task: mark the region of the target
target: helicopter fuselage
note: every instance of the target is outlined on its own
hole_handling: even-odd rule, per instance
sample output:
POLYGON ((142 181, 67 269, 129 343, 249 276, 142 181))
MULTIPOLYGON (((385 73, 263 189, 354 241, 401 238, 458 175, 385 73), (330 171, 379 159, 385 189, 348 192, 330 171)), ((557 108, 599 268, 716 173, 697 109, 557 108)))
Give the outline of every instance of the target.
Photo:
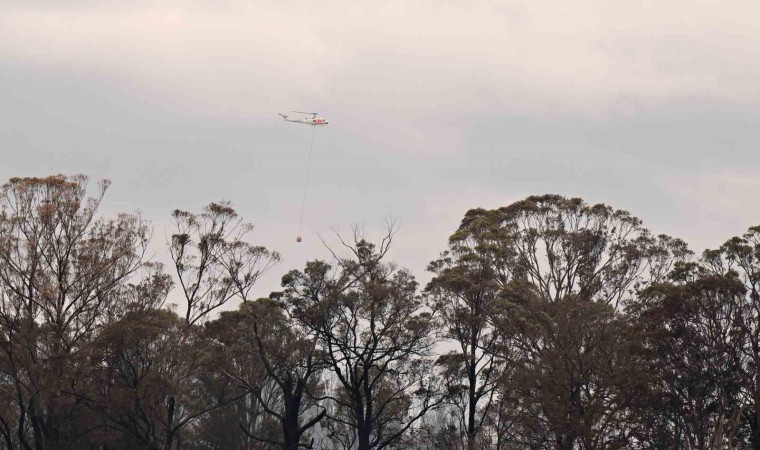
POLYGON ((306 118, 296 119, 291 119, 286 115, 280 114, 283 118, 286 121, 316 126, 321 126, 326 125, 330 122, 327 119, 319 117, 306 118))

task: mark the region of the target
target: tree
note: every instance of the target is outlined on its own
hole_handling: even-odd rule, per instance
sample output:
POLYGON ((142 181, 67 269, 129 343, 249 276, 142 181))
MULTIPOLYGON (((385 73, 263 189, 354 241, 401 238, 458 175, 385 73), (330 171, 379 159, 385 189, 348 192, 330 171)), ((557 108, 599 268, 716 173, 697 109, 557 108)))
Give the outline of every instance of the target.
MULTIPOLYGON (((589 205, 577 198, 546 195, 532 197, 495 210, 474 209, 466 214, 459 228, 450 238, 452 250, 432 267, 443 270, 435 282, 455 296, 456 315, 448 322, 468 325, 473 332, 459 334, 469 340, 469 389, 479 392, 472 371, 482 354, 491 353, 505 363, 498 380, 500 409, 505 412, 504 397, 511 398, 516 413, 500 418, 500 424, 512 423, 532 440, 522 445, 544 445, 550 448, 569 449, 577 445, 605 448, 616 445, 608 434, 627 435, 628 431, 611 431, 607 424, 611 417, 601 411, 603 404, 613 408, 609 413, 621 418, 620 405, 628 405, 621 397, 605 404, 607 397, 597 397, 597 391, 606 395, 622 385, 617 378, 631 372, 631 357, 609 331, 626 323, 614 314, 634 299, 639 290, 663 278, 674 262, 690 254, 684 242, 663 235, 654 237, 631 214, 601 204, 589 205), (472 339, 490 326, 483 314, 498 325, 499 343, 472 339), (563 394, 550 398, 534 398, 535 392, 553 392, 548 385, 562 386, 563 394), (562 363, 581 364, 592 372, 556 371, 562 363), (601 388, 590 389, 606 376, 616 377, 601 388), (604 364, 608 354, 615 354, 617 364, 604 364), (588 327, 579 336, 572 326, 588 327), (536 416, 542 423, 530 423, 531 416, 536 416), (546 379, 546 373, 556 375, 557 379, 546 379), (552 438, 538 436, 547 431, 552 438), (524 411, 537 405, 542 409, 524 411), (582 407, 584 414, 572 413, 582 407), (588 349, 601 349, 596 354, 588 349)), ((481 376, 482 392, 496 392, 486 382, 497 378, 481 376)), ((470 405, 478 398, 476 394, 468 399, 470 405)), ((496 336, 492 331, 481 336, 496 336)), ((503 433, 513 434, 502 426, 503 433)), ((628 427, 628 418, 621 426, 628 427)))
POLYGON ((361 450, 380 449, 391 447, 423 416, 442 401, 428 360, 434 340, 435 322, 422 297, 417 295, 417 284, 411 274, 381 261, 388 249, 392 236, 391 231, 378 248, 356 233, 352 245, 346 244, 352 256, 338 259, 335 269, 321 261, 308 262, 304 272, 292 271, 283 278, 284 292, 282 297, 292 316, 314 335, 328 359, 337 387, 325 397, 335 405, 328 414, 334 438, 361 450))
POLYGON ((651 419, 658 425, 649 429, 660 431, 652 438, 703 449, 710 448, 716 443, 715 435, 723 435, 720 446, 746 442, 753 448, 760 448, 758 421, 760 393, 758 367, 760 363, 760 340, 758 336, 760 301, 758 290, 760 267, 760 228, 752 227, 744 236, 731 238, 717 250, 706 250, 698 262, 678 265, 667 282, 655 284, 645 291, 641 302, 635 310, 642 329, 646 331, 657 378, 661 384, 654 394, 660 401, 652 404, 651 419), (726 423, 736 423, 735 430, 727 432, 726 423))
POLYGON ((648 380, 645 361, 637 347, 632 326, 626 318, 605 303, 592 302, 573 296, 550 302, 545 300, 529 283, 516 282, 505 291, 500 315, 494 318, 500 335, 504 337, 503 345, 508 348, 515 366, 513 376, 501 380, 512 406, 506 418, 512 421, 512 429, 504 429, 505 435, 499 437, 500 442, 522 448, 572 450, 576 448, 606 450, 630 448, 637 428, 636 403, 648 380))
POLYGON ((139 301, 139 273, 146 267, 143 258, 149 235, 148 225, 137 216, 122 214, 110 219, 97 217, 97 209, 109 185, 107 181, 100 182, 96 197, 86 198, 87 178, 81 175, 70 177, 60 175, 44 178, 14 178, 0 188, 0 365, 3 387, 12 390, 13 406, 1 408, 3 433, 7 443, 14 436, 15 444, 26 449, 70 448, 89 431, 79 421, 87 402, 87 394, 81 391, 89 366, 88 354, 89 344, 101 329, 121 316, 128 304, 139 301))
POLYGON ((702 263, 710 273, 723 276, 742 284, 744 295, 736 295, 735 292, 724 301, 732 300, 731 304, 737 308, 732 325, 737 336, 733 336, 729 343, 724 338, 724 344, 730 344, 732 348, 734 367, 740 377, 743 395, 747 400, 748 405, 742 412, 745 422, 749 426, 752 449, 760 449, 760 225, 749 228, 744 235, 731 238, 717 250, 703 252, 702 263))
MULTIPOLYGON (((642 440, 655 449, 665 446, 705 449, 714 449, 716 434, 726 421, 741 409, 740 385, 737 373, 742 344, 741 333, 735 325, 741 313, 739 306, 744 295, 744 287, 735 277, 711 274, 695 263, 680 263, 672 272, 668 281, 655 284, 643 291, 639 303, 630 309, 640 331, 638 336, 642 343, 653 381, 649 398, 645 405, 645 434, 642 440)), ((729 445, 732 433, 728 433, 729 441, 719 443, 729 445)))
POLYGON ((221 202, 208 204, 199 215, 177 209, 172 213, 177 231, 172 235, 169 250, 185 300, 185 321, 187 325, 192 325, 202 320, 233 298, 243 301, 248 299, 250 291, 258 279, 280 260, 280 255, 261 246, 256 246, 245 241, 246 235, 253 229, 252 225, 243 221, 228 202, 221 202))
MULTIPOLYGON (((104 419, 106 427, 117 431, 118 441, 126 445, 155 450, 167 450, 179 448, 181 443, 181 432, 188 424, 206 411, 205 399, 197 393, 203 392, 203 374, 211 365, 211 353, 205 350, 199 336, 195 335, 190 339, 183 337, 182 322, 173 312, 159 309, 135 311, 105 329, 98 339, 98 356, 103 363, 96 373, 95 382, 97 399, 93 407, 104 419), (180 382, 176 381, 179 373, 188 375, 180 382)), ((114 441, 112 436, 107 442, 114 441)))
POLYGON ((0 188, 0 448, 32 450, 224 449, 248 450, 340 448, 347 450, 418 448, 427 450, 508 449, 596 450, 686 448, 696 450, 760 448, 760 226, 694 258, 681 240, 651 234, 630 213, 555 195, 534 196, 497 210, 469 210, 440 257, 428 265, 434 276, 422 293, 412 274, 385 261, 394 233, 393 226, 378 246, 370 243, 357 231, 334 262, 312 261, 282 277, 283 291, 250 302, 254 283, 280 260, 278 254, 248 241, 250 228, 227 202, 211 203, 198 214, 175 210, 175 230, 168 245, 183 300, 178 314, 164 304, 174 284, 161 265, 144 260, 151 228, 136 215, 121 214, 108 218, 97 214, 109 182, 101 182, 94 197, 88 197, 86 176, 13 179, 0 188))
POLYGON ((466 437, 467 449, 473 450, 478 447, 478 434, 495 399, 497 380, 503 371, 508 370, 503 359, 497 358, 496 348, 498 337, 489 318, 503 287, 504 279, 498 271, 493 252, 473 235, 454 234, 450 241, 450 248, 427 268, 436 275, 428 285, 426 291, 434 301, 436 311, 442 316, 444 336, 454 343, 456 349, 440 357, 437 363, 442 367, 450 402, 458 412, 458 428, 466 437))
POLYGON ((272 429, 253 430, 249 423, 239 422, 240 429, 249 437, 257 441, 271 443, 285 450, 296 450, 301 447, 312 448, 314 442, 303 439, 324 418, 326 411, 320 409, 313 396, 319 394, 320 375, 324 367, 324 356, 317 350, 315 341, 308 338, 283 312, 280 305, 269 299, 260 299, 254 302, 244 302, 237 311, 223 312, 220 318, 208 324, 209 331, 221 345, 221 349, 232 360, 224 366, 227 374, 242 385, 253 397, 254 404, 279 424, 281 433, 274 433, 272 429))
POLYGON ((643 227, 641 221, 626 211, 618 210, 603 204, 589 205, 578 198, 567 198, 556 195, 530 196, 529 198, 495 210, 474 209, 467 212, 459 228, 451 239, 457 242, 473 242, 489 253, 502 284, 514 279, 531 283, 542 297, 548 301, 556 301, 573 295, 591 301, 606 303, 618 308, 637 291, 651 283, 664 278, 674 262, 690 254, 684 241, 663 235, 655 237, 643 227))
POLYGON ((194 431, 193 425, 210 413, 235 401, 246 394, 218 369, 222 362, 222 355, 215 352, 199 324, 210 319, 211 314, 233 298, 245 300, 257 279, 279 260, 279 254, 244 241, 252 226, 243 222, 227 202, 209 204, 200 215, 178 210, 173 213, 177 230, 172 236, 169 249, 185 301, 184 317, 178 322, 174 320, 175 314, 160 310, 138 311, 113 326, 118 327, 132 327, 141 333, 124 333, 114 332, 104 335, 104 347, 113 353, 104 355, 109 371, 103 382, 114 393, 132 400, 120 410, 109 410, 110 425, 129 434, 142 445, 167 450, 180 448, 188 430, 194 431), (146 328, 139 323, 151 317, 155 326, 146 328))

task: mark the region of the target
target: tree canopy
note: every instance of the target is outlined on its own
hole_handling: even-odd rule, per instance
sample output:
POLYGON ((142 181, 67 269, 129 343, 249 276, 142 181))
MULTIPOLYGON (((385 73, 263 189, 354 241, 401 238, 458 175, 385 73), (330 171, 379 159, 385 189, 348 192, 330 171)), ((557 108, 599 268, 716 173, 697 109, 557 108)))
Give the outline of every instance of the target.
POLYGON ((282 269, 280 291, 257 293, 257 280, 280 269, 281 255, 253 240, 253 228, 227 200, 211 203, 198 212, 170 211, 174 226, 166 244, 170 270, 148 257, 153 227, 137 214, 102 215, 100 209, 110 184, 106 180, 91 186, 87 177, 57 175, 44 178, 12 178, 0 188, 0 448, 32 450, 100 449, 365 450, 398 449, 475 450, 760 449, 760 225, 696 256, 681 239, 651 232, 630 212, 559 195, 532 196, 498 209, 471 209, 428 267, 430 282, 420 287, 417 274, 396 265, 388 257, 399 236, 393 225, 376 241, 357 230, 301 267, 282 269))

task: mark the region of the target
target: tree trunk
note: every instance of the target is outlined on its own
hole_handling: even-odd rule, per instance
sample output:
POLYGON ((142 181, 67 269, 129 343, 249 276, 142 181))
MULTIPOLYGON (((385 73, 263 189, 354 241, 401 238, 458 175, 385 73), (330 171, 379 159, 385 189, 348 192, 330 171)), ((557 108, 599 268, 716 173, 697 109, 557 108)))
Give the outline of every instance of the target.
POLYGON ((474 386, 472 383, 470 386, 470 399, 468 407, 468 418, 466 436, 467 434, 467 450, 476 450, 476 430, 475 426, 476 414, 476 404, 474 400, 474 386))
POLYGON ((45 442, 42 427, 40 426, 39 419, 37 412, 36 400, 32 399, 30 402, 29 412, 30 420, 32 427, 34 439, 35 450, 45 450, 45 442))
MULTIPOLYGON (((467 436, 467 450, 476 450, 476 433, 477 431, 475 425, 477 407, 475 397, 475 382, 471 376, 469 394, 470 397, 468 407, 468 417, 466 434, 467 436)), ((474 365, 471 370, 474 376, 474 365)))
POLYGON ((358 437, 358 450, 370 450, 370 437, 368 432, 360 431, 358 437))
POLYGON ((363 379, 363 392, 366 405, 360 409, 363 418, 359 427, 358 430, 359 445, 358 450, 370 450, 370 439, 373 426, 372 413, 373 415, 373 393, 370 386, 366 367, 363 379))
POLYGON ((175 436, 174 424, 175 402, 175 398, 171 395, 168 400, 167 416, 166 433, 164 446, 164 450, 172 450, 174 442, 175 436))
POLYGON ((476 329, 471 329, 472 340, 470 343, 470 361, 468 371, 468 381, 469 385, 468 394, 468 407, 467 428, 466 432, 467 436, 467 450, 476 450, 476 436, 477 430, 475 425, 477 408, 476 387, 477 383, 476 356, 477 342, 475 339, 476 333, 476 329))
POLYGON ((358 424, 357 430, 358 446, 358 450, 371 450, 370 443, 371 427, 367 425, 362 415, 358 424))
POLYGON ((757 397, 754 402, 751 420, 750 419, 751 436, 752 442, 751 442, 753 450, 760 450, 760 402, 757 397))
POLYGON ((472 435, 468 433, 467 438, 467 450, 476 450, 476 435, 472 434, 472 435))
POLYGON ((574 440, 575 440, 572 436, 568 435, 559 435, 557 438, 557 450, 573 450, 574 446, 574 440))
MULTIPOLYGON (((356 429, 358 448, 357 450, 370 450, 370 440, 371 428, 365 420, 365 415, 364 406, 361 400, 357 400, 358 404, 354 404, 354 413, 356 421, 356 429)), ((361 398, 358 394, 355 398, 359 399, 361 398)))
POLYGON ((284 420, 282 421, 283 435, 283 450, 298 450, 300 439, 298 413, 298 409, 293 410, 293 405, 288 405, 286 402, 286 408, 284 420))

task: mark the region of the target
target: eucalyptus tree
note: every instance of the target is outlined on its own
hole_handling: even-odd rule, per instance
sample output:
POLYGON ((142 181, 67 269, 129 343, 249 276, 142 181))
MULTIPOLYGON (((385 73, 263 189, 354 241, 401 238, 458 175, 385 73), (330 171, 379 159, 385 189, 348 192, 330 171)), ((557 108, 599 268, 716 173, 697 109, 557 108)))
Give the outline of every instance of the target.
POLYGON ((651 283, 664 278, 674 263, 690 254, 684 241, 664 235, 654 236, 643 226, 641 221, 627 212, 602 204, 589 205, 579 198, 567 198, 556 195, 530 196, 508 206, 492 210, 476 209, 468 211, 452 240, 458 242, 474 242, 490 255, 501 283, 516 280, 529 282, 545 301, 556 301, 572 295, 590 301, 606 303, 619 308, 638 291, 651 283))
POLYGON ((639 431, 638 401, 651 381, 647 361, 640 349, 635 328, 629 319, 604 303, 591 302, 574 296, 547 303, 528 283, 515 282, 507 288, 500 313, 492 319, 500 335, 508 336, 506 345, 515 357, 510 362, 513 366, 510 376, 499 379, 500 413, 497 424, 500 429, 494 440, 500 449, 510 447, 565 450, 584 449, 609 450, 631 448, 639 431))
POLYGON ((171 450, 185 448, 190 439, 186 430, 202 416, 240 394, 227 382, 217 392, 217 398, 209 399, 206 393, 210 379, 224 379, 216 369, 219 358, 213 351, 198 328, 184 329, 183 321, 173 312, 161 309, 135 311, 105 329, 98 340, 97 357, 103 363, 95 373, 96 398, 91 407, 103 417, 103 425, 116 433, 105 439, 105 445, 117 448, 142 448, 154 450, 171 450))
POLYGON ((219 348, 226 356, 223 364, 224 372, 244 389, 251 398, 247 400, 243 399, 230 407, 240 407, 242 413, 236 420, 238 428, 247 439, 272 444, 285 450, 294 450, 313 447, 313 439, 309 435, 325 416, 326 412, 315 399, 321 392, 321 375, 326 366, 324 356, 317 347, 315 339, 311 338, 293 321, 285 315, 279 303, 270 299, 265 298, 242 303, 238 310, 223 312, 218 319, 208 324, 208 334, 220 344, 219 348), (250 417, 259 417, 255 422, 250 417))
POLYGON ((250 243, 247 239, 253 225, 244 221, 237 213, 229 202, 216 202, 208 204, 199 214, 176 209, 172 214, 175 228, 168 246, 180 289, 184 299, 184 319, 187 325, 192 325, 210 318, 210 314, 234 298, 240 301, 248 300, 251 290, 259 278, 280 261, 280 255, 261 246, 250 243))
POLYGON ((715 448, 716 435, 722 435, 719 444, 728 448, 733 444, 739 427, 728 430, 725 425, 744 410, 744 401, 740 386, 743 357, 744 338, 741 328, 737 326, 743 319, 742 300, 745 296, 745 289, 734 274, 718 274, 709 272, 698 263, 689 262, 677 265, 667 281, 652 285, 643 292, 639 303, 629 310, 639 329, 638 337, 641 341, 653 382, 642 409, 642 418, 645 425, 642 442, 650 448, 674 447, 706 450, 715 448))
MULTIPOLYGON (((495 210, 475 209, 467 212, 460 226, 450 239, 450 250, 433 268, 442 272, 434 282, 448 281, 447 292, 455 324, 466 317, 477 332, 462 335, 471 343, 460 354, 469 356, 467 384, 477 395, 479 382, 483 393, 492 388, 487 384, 498 378, 499 402, 508 397, 514 406, 512 414, 502 417, 502 424, 512 423, 512 430, 502 427, 502 434, 509 435, 524 445, 540 448, 572 449, 579 444, 588 448, 615 448, 632 435, 631 396, 626 394, 625 374, 634 376, 636 356, 611 330, 629 328, 621 314, 628 305, 636 301, 640 290, 664 278, 673 265, 690 254, 684 242, 663 235, 654 236, 630 213, 601 204, 590 205, 577 198, 544 195, 530 197, 495 210), (477 353, 491 354, 502 364, 497 378, 488 371, 488 358, 477 353), (581 374, 557 370, 565 364, 581 365, 585 368, 581 374), (471 376, 478 360, 487 361, 478 377, 471 376), (551 396, 551 386, 560 386, 569 395, 551 396), (613 429, 607 426, 610 421, 623 421, 613 429), (468 313, 471 304, 478 307, 478 314, 468 313), (499 336, 498 342, 483 341, 489 336, 499 336), (605 358, 613 358, 614 363, 605 363, 605 358), (484 300, 480 306, 471 299, 484 300)), ((483 418, 492 400, 483 402, 483 418)), ((479 398, 469 395, 469 404, 479 398)))
POLYGON ((719 249, 705 251, 702 260, 703 265, 710 273, 734 280, 742 285, 744 295, 725 295, 723 301, 728 303, 737 310, 732 323, 736 334, 722 337, 722 344, 729 346, 734 362, 733 366, 740 380, 743 395, 746 399, 747 407, 741 412, 750 431, 752 449, 760 449, 760 226, 752 226, 741 236, 734 237, 725 242, 719 249))
MULTIPOLYGON (((180 448, 189 437, 188 430, 194 431, 195 424, 212 412, 233 402, 245 394, 244 390, 230 380, 220 369, 224 355, 215 351, 200 325, 211 320, 212 314, 233 299, 246 300, 256 281, 279 261, 279 255, 249 241, 248 235, 254 226, 245 222, 227 202, 209 203, 199 214, 175 209, 172 214, 175 230, 167 246, 176 275, 176 283, 184 300, 181 321, 163 320, 163 328, 127 341, 116 341, 124 350, 118 352, 114 364, 121 368, 124 364, 121 360, 140 351, 138 361, 144 361, 142 377, 122 376, 121 395, 135 399, 134 408, 125 412, 119 427, 135 436, 146 446, 148 442, 164 450, 180 448), (162 388, 152 391, 152 395, 140 395, 144 390, 153 385, 153 381, 160 383, 162 388)), ((163 317, 161 311, 153 311, 148 313, 163 317)))
POLYGON ((13 436, 14 444, 27 449, 73 448, 89 432, 81 420, 88 398, 85 381, 92 367, 89 352, 92 342, 102 329, 121 317, 130 304, 149 302, 154 297, 141 295, 145 290, 138 285, 146 279, 140 273, 152 272, 161 279, 160 266, 146 267, 144 256, 150 233, 147 223, 134 215, 120 214, 112 218, 99 217, 98 208, 109 185, 107 181, 100 182, 95 197, 87 197, 88 178, 82 175, 70 177, 60 175, 43 178, 13 178, 0 188, 0 366, 4 389, 13 392, 8 404, 0 410, 6 442, 13 436))
POLYGON ((453 344, 454 349, 441 356, 437 362, 442 372, 448 394, 448 402, 457 412, 457 427, 464 437, 467 450, 473 450, 482 446, 478 434, 496 398, 497 381, 511 366, 505 364, 505 358, 497 354, 496 348, 499 342, 499 336, 490 320, 506 279, 499 271, 497 255, 475 235, 464 236, 456 233, 450 240, 449 250, 442 253, 438 259, 430 263, 428 269, 436 275, 427 286, 426 290, 442 320, 443 336, 453 344))
POLYGON ((291 315, 316 338, 334 378, 335 386, 322 397, 329 401, 328 422, 335 442, 341 442, 346 447, 364 450, 389 448, 398 444, 411 427, 443 400, 437 381, 431 370, 430 357, 434 343, 435 321, 411 274, 382 261, 393 238, 391 231, 377 248, 356 234, 354 241, 346 245, 351 255, 337 259, 334 267, 322 261, 309 262, 303 272, 293 270, 283 278, 284 291, 282 297, 291 315))
POLYGON ((650 419, 658 425, 650 428, 659 432, 650 438, 698 448, 712 448, 716 445, 739 445, 751 448, 760 448, 760 326, 760 227, 752 227, 743 235, 729 239, 718 249, 705 251, 699 261, 677 266, 667 281, 653 286, 646 290, 639 307, 635 310, 642 328, 647 331, 653 355, 654 368, 661 383, 654 395, 661 401, 651 404, 650 419), (714 436, 721 436, 719 443, 714 436))

